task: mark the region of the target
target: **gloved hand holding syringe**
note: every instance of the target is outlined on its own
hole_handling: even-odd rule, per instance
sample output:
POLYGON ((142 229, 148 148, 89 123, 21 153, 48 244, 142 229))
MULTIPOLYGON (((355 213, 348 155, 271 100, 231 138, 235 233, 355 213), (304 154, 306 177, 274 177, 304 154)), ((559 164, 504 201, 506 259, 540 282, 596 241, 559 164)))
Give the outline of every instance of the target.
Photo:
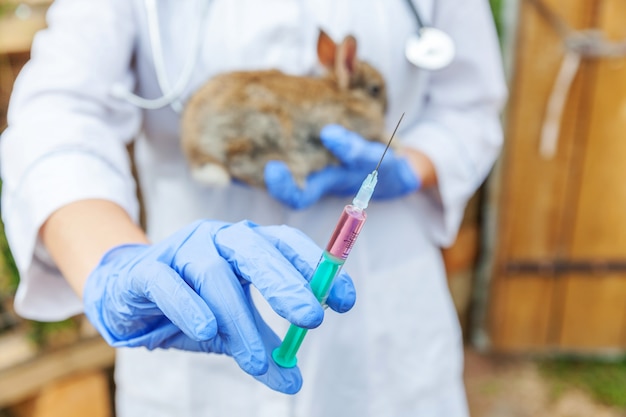
MULTIPOLYGON (((320 303, 324 304, 330 288, 334 279, 339 273, 357 239, 366 220, 367 216, 365 209, 368 205, 378 180, 378 169, 405 114, 402 114, 376 167, 365 179, 351 204, 345 206, 318 264, 309 285, 320 303)), ((297 362, 296 354, 302 343, 308 330, 291 324, 281 345, 273 351, 272 356, 275 362, 280 366, 286 368, 293 368, 297 362)))

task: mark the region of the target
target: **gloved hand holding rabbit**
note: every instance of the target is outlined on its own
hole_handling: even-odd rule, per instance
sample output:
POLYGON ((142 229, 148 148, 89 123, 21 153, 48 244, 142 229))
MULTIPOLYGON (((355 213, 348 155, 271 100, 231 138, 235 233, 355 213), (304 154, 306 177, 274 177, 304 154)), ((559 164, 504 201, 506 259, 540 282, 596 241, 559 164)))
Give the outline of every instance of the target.
MULTIPOLYGON (((322 129, 320 136, 323 143, 340 161, 340 165, 331 165, 309 175, 303 188, 297 185, 285 162, 271 161, 265 167, 265 179, 269 193, 278 200, 293 208, 300 209, 311 206, 325 195, 346 196, 355 195, 366 177, 377 165, 384 151, 385 144, 366 141, 358 134, 338 125, 328 125, 322 129)), ((419 189, 421 184, 419 179, 406 158, 397 156, 393 149, 389 149, 379 167, 378 184, 372 197, 374 199, 387 199, 401 196, 419 189)))
MULTIPOLYGON (((223 73, 209 80, 188 102, 182 117, 181 142, 194 178, 202 183, 214 186, 229 184, 232 179, 257 187, 267 188, 269 193, 280 201, 294 208, 306 208, 326 195, 345 196, 356 192, 366 175, 374 169, 389 137, 385 131, 384 116, 387 104, 384 78, 373 66, 356 58, 357 43, 354 37, 348 36, 338 45, 324 32, 320 31, 317 46, 318 59, 328 73, 320 78, 288 75, 276 70, 223 73)), ((379 185, 373 198, 393 198, 420 189, 420 180, 412 170, 407 160, 390 149, 379 171, 379 185)))

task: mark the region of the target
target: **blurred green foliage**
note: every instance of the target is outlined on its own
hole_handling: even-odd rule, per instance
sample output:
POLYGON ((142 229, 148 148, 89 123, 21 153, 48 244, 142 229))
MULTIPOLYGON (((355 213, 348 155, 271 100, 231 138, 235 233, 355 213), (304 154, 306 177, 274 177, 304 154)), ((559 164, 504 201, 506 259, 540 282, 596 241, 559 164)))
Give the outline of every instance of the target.
POLYGON ((15 7, 13 4, 9 4, 8 2, 4 1, 0 1, 0 17, 1 17, 5 14, 13 11, 15 7))
MULTIPOLYGON (((15 292, 19 281, 18 272, 4 232, 4 225, 0 218, 0 300, 15 292)), ((0 191, 2 186, 0 181, 0 191)))
POLYGON ((20 2, 18 2, 14 0, 0 0, 0 17, 2 17, 7 14, 13 13, 19 3, 20 2))
MULTIPOLYGON (((28 339, 38 347, 47 347, 51 345, 59 344, 58 339, 60 338, 59 334, 68 333, 72 336, 79 331, 79 321, 75 318, 71 318, 62 321, 54 322, 27 321, 26 326, 27 330, 26 332, 28 339)), ((69 337, 70 340, 74 340, 74 337, 69 337)))
MULTIPOLYGON (((11 303, 19 282, 19 274, 7 241, 2 220, 0 218, 0 303, 11 303)), ((25 320, 21 323, 21 327, 25 329, 27 337, 39 347, 43 347, 49 344, 50 341, 54 339, 56 334, 60 332, 75 331, 78 327, 77 321, 73 318, 57 322, 42 322, 25 320)), ((7 306, 0 306, 0 311, 8 310, 7 306)), ((0 191, 2 184, 0 180, 0 191)))
POLYGON ((503 5, 505 0, 490 0, 490 4, 493 15, 496 28, 498 35, 500 39, 502 38, 503 28, 503 15, 502 17, 503 5))
POLYGON ((539 367, 543 375, 547 377, 552 383, 555 396, 569 388, 575 387, 590 393, 594 399, 606 405, 621 408, 626 411, 626 355, 616 360, 589 359, 565 357, 541 361, 539 367))

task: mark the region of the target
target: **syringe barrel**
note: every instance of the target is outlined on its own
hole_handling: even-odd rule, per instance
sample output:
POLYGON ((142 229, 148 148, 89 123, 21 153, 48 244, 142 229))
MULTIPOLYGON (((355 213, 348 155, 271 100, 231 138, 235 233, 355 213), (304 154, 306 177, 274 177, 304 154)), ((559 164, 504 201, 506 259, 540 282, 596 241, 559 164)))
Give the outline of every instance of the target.
MULTIPOLYGON (((314 294, 320 303, 324 303, 334 279, 339 273, 353 246, 367 218, 365 211, 353 205, 345 206, 310 282, 310 286, 314 294)), ((307 331, 292 324, 289 329, 281 345, 272 352, 274 360, 280 367, 291 368, 297 364, 296 354, 305 336, 307 331)))
MULTIPOLYGON (((331 286, 334 278, 338 275, 345 261, 336 257, 325 251, 322 256, 317 266, 310 283, 311 290, 322 305, 324 303, 331 286)), ((296 354, 308 330, 291 324, 280 346, 273 351, 272 355, 275 362, 280 366, 286 368, 290 368, 295 366, 297 362, 296 354)))
POLYGON ((344 208, 326 247, 326 251, 338 258, 346 260, 366 220, 367 216, 365 211, 352 205, 346 205, 344 208))

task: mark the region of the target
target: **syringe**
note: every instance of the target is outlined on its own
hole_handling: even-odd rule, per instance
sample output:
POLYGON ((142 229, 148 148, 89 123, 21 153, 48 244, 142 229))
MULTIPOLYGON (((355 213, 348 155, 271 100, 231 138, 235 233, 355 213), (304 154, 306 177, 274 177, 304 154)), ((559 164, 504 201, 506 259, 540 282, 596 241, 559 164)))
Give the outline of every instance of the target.
MULTIPOLYGON (((324 304, 334 278, 338 275, 359 235, 367 217, 365 210, 368 205, 378 180, 378 169, 404 116, 404 112, 394 130, 376 168, 366 177, 351 204, 345 206, 326 247, 320 259, 310 282, 310 286, 319 303, 324 304)), ((302 343, 308 330, 291 324, 280 346, 273 351, 272 356, 275 362, 280 366, 286 368, 293 368, 297 362, 296 354, 302 343)))

